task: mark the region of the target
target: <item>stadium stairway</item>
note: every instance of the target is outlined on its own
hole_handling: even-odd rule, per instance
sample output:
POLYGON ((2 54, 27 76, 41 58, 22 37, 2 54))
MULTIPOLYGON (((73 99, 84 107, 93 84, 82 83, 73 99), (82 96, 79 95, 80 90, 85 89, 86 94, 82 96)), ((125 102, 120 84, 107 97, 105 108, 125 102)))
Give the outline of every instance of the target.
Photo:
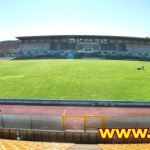
POLYGON ((99 145, 93 144, 77 144, 69 148, 67 149, 69 150, 103 150, 99 147, 97 146, 99 145))

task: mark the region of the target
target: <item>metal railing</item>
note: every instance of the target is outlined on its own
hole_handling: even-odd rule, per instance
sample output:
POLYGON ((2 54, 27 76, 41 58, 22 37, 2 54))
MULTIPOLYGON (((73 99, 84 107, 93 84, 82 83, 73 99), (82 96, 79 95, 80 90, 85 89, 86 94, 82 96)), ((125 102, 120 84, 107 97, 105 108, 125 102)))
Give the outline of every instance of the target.
POLYGON ((90 128, 98 130, 96 129, 100 128, 104 128, 106 124, 106 118, 105 116, 95 115, 69 115, 63 114, 62 117, 62 131, 66 131, 67 129, 66 125, 67 127, 66 119, 69 118, 75 118, 73 119, 81 118, 83 122, 82 121, 83 125, 82 123, 84 131, 84 132, 88 131, 86 130, 90 128), (87 120, 88 118, 95 119, 95 118, 99 120, 96 121, 96 123, 91 121, 93 123, 92 125, 88 125, 87 122, 88 122, 87 120), (98 123, 100 124, 96 126, 95 124, 96 124, 98 123))

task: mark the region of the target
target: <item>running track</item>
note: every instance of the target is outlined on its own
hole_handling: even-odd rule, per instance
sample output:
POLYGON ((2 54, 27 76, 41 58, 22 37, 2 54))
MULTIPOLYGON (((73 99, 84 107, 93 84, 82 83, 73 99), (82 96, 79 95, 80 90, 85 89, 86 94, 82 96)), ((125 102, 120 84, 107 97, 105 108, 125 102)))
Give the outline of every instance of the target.
POLYGON ((66 110, 66 114, 73 115, 75 114, 80 115, 90 114, 91 115, 102 115, 112 117, 149 117, 150 115, 150 108, 135 108, 113 107, 85 107, 61 106, 38 106, 20 105, 0 105, 0 113, 3 114, 19 114, 38 115, 57 115, 61 116, 66 110))

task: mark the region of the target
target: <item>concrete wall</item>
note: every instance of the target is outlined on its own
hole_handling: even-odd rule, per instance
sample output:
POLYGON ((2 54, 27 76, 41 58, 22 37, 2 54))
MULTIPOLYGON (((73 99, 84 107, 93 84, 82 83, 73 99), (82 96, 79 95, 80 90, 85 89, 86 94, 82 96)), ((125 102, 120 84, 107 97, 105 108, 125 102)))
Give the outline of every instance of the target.
MULTIPOLYGON (((15 115, 5 114, 1 114, 0 117, 0 127, 3 128, 25 129, 34 129, 43 130, 41 129, 48 130, 53 130, 62 131, 62 116, 50 116, 30 115, 15 115)), ((142 128, 146 127, 149 128, 150 124, 150 117, 106 117, 106 128, 142 128)), ((82 130, 83 132, 84 128, 84 122, 83 118, 71 118, 67 119, 66 117, 65 122, 65 130, 82 130)), ((87 126, 93 126, 97 127, 96 129, 90 128, 88 129, 87 127, 87 131, 97 131, 97 128, 100 128, 102 124, 102 120, 97 118, 87 118, 86 125, 87 126)))
POLYGON ((24 129, 37 129, 54 130, 60 130, 62 129, 62 125, 61 120, 62 120, 61 116, 39 116, 33 115, 35 116, 27 115, 15 115, 5 114, 1 114, 0 119, 0 127, 3 128, 7 128, 24 129))
POLYGON ((49 105, 54 106, 52 105, 59 106, 67 106, 65 105, 74 106, 103 106, 118 107, 116 106, 123 107, 150 107, 150 102, 148 101, 142 101, 144 100, 138 101, 134 101, 118 100, 77 100, 67 100, 47 99, 21 99, 13 98, 15 99, 0 98, 0 104, 16 104, 33 105, 49 105))

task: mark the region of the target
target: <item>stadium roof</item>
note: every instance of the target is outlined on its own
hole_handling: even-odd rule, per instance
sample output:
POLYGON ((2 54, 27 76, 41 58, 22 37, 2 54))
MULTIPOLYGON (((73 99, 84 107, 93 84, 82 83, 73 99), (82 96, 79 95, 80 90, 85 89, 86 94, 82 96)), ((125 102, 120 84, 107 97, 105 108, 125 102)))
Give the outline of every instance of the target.
POLYGON ((41 39, 54 38, 52 39, 61 38, 67 38, 65 37, 72 38, 95 38, 110 39, 115 39, 130 40, 143 40, 150 41, 150 38, 148 37, 143 38, 145 37, 134 37, 120 36, 100 35, 46 35, 44 36, 27 36, 15 37, 20 40, 33 39, 41 39))

